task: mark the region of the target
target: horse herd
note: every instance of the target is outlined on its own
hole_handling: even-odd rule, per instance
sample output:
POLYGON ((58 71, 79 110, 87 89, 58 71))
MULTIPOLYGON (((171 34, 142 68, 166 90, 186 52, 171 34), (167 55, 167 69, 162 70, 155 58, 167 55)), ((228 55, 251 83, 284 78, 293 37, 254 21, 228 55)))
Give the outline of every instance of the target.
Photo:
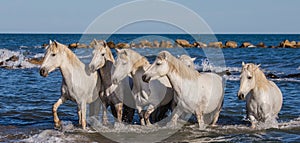
MULTIPOLYGON (((102 124, 108 124, 107 111, 108 106, 110 106, 118 122, 122 122, 122 117, 127 116, 133 116, 134 110, 130 112, 122 109, 129 105, 132 109, 136 109, 139 117, 141 125, 151 125, 150 116, 156 110, 168 104, 169 109, 172 111, 171 125, 176 125, 178 119, 182 113, 190 113, 194 114, 200 127, 207 125, 216 126, 223 103, 224 97, 224 79, 220 76, 214 73, 200 73, 194 69, 193 59, 186 55, 182 55, 179 59, 175 57, 167 51, 163 51, 158 54, 154 62, 150 64, 147 59, 131 49, 116 49, 117 57, 115 62, 112 52, 105 41, 99 42, 94 39, 95 45, 93 53, 93 57, 89 65, 82 63, 72 51, 65 45, 55 41, 50 41, 49 46, 47 47, 43 63, 40 69, 40 75, 46 77, 51 72, 58 68, 60 69, 62 76, 61 96, 53 106, 53 116, 55 128, 61 128, 61 122, 57 114, 57 108, 67 100, 71 100, 77 103, 79 125, 86 130, 87 122, 87 104, 89 104, 89 116, 98 116, 102 105, 102 124)), ((251 127, 255 128, 257 122, 264 122, 270 119, 275 119, 280 111, 282 104, 282 95, 280 90, 274 82, 267 80, 264 74, 259 68, 259 66, 251 63, 245 64, 243 61, 240 79, 240 88, 237 95, 239 99, 246 99, 247 116, 251 123, 251 127)))

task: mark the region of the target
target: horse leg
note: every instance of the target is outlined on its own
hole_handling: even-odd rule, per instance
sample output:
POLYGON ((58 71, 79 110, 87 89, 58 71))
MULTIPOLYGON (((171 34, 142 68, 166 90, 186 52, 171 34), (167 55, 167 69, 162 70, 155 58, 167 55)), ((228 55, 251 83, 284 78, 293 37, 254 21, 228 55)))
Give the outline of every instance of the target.
POLYGON ((252 129, 256 128, 256 122, 257 124, 255 117, 253 115, 249 115, 249 118, 251 123, 251 127, 252 129))
POLYGON ((89 117, 91 117, 95 116, 97 120, 98 119, 99 120, 98 116, 99 118, 99 115, 100 110, 101 104, 100 106, 101 102, 100 98, 97 98, 96 100, 89 105, 89 117))
POLYGON ((221 109, 223 105, 224 101, 222 101, 222 102, 219 106, 214 116, 213 121, 211 125, 211 126, 216 127, 217 125, 216 124, 218 120, 220 112, 221 112, 221 109))
POLYGON ((103 104, 102 108, 103 106, 102 113, 103 113, 102 116, 102 123, 103 125, 107 125, 108 124, 107 111, 107 107, 106 103, 103 102, 102 106, 103 104))
POLYGON ((121 103, 117 103, 116 105, 115 103, 115 108, 117 112, 117 120, 120 124, 122 121, 122 110, 123 104, 121 103))
POLYGON ((216 124, 218 120, 220 112, 220 111, 220 110, 216 112, 218 113, 215 113, 212 124, 211 125, 212 127, 216 127, 217 125, 216 124))
POLYGON ((129 107, 125 104, 123 104, 123 108, 124 107, 122 120, 127 123, 130 124, 132 123, 133 118, 135 110, 134 108, 130 108, 134 106, 129 107))
POLYGON ((143 127, 145 124, 144 118, 144 114, 142 110, 142 107, 138 106, 137 107, 138 113, 140 118, 140 122, 143 127))
POLYGON ((55 128, 60 128, 61 124, 61 120, 60 122, 59 118, 57 114, 57 110, 60 105, 63 104, 64 100, 65 102, 65 98, 61 97, 59 97, 61 98, 57 100, 57 101, 53 106, 52 110, 53 114, 54 124, 55 128))
POLYGON ((81 125, 84 131, 86 128, 86 102, 82 102, 80 105, 81 113, 81 125))
POLYGON ((198 121, 199 128, 203 128, 204 123, 203 118, 203 112, 199 111, 201 112, 197 111, 199 112, 196 111, 195 115, 196 114, 197 121, 198 121))
POLYGON ((151 125, 150 118, 149 118, 151 114, 154 110, 155 109, 153 105, 151 104, 150 103, 149 107, 148 107, 146 112, 145 113, 145 117, 144 117, 146 121, 146 125, 151 125))
POLYGON ((78 118, 79 126, 83 125, 82 124, 82 116, 81 107, 78 106, 77 109, 78 114, 78 118))
POLYGON ((179 109, 175 109, 173 112, 173 115, 171 119, 171 126, 175 126, 173 127, 177 126, 177 121, 179 117, 180 114, 182 114, 182 111, 179 111, 179 109))

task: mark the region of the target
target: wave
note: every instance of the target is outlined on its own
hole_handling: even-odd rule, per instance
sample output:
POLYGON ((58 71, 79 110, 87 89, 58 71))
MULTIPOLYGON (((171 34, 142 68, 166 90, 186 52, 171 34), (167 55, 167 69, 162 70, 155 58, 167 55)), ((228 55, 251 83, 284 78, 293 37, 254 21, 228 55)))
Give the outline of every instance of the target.
MULTIPOLYGON (((28 61, 30 58, 31 57, 26 57, 24 53, 21 51, 13 51, 5 49, 0 49, 0 67, 4 68, 13 69, 18 69, 35 68, 40 66, 33 64, 28 61)), ((44 55, 38 54, 37 54, 32 57, 37 58, 39 58, 43 56, 44 55)))
MULTIPOLYGON (((104 126, 100 123, 95 126, 95 123, 92 127, 88 127, 85 131, 80 128, 73 125, 71 121, 66 121, 62 122, 62 130, 46 129, 37 134, 33 135, 26 139, 21 140, 21 142, 96 142, 112 142, 110 141, 129 142, 161 141, 163 140, 173 142, 188 142, 211 141, 221 141, 234 142, 243 139, 255 140, 259 141, 265 138, 260 136, 262 132, 273 132, 275 131, 281 133, 290 132, 294 129, 296 133, 300 128, 300 117, 299 117, 292 120, 283 122, 278 121, 274 120, 270 120, 269 122, 257 124, 257 128, 252 130, 247 124, 219 125, 217 127, 213 127, 207 126, 205 129, 199 128, 197 124, 179 125, 176 127, 160 126, 155 124, 151 126, 130 125, 126 125, 120 124, 113 126, 104 126)), ((283 140, 279 138, 274 140, 283 140)))

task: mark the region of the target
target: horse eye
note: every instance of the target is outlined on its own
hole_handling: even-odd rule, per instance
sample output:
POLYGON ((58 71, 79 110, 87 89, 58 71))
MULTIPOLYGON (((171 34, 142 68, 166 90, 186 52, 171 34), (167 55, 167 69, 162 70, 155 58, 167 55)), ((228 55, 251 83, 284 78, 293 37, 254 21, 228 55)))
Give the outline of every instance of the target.
POLYGON ((159 62, 157 62, 156 65, 161 65, 161 63, 159 62))
POLYGON ((52 57, 53 55, 53 57, 57 55, 55 54, 51 54, 52 57))
POLYGON ((247 77, 249 80, 253 78, 250 76, 247 77))
POLYGON ((102 56, 106 55, 104 54, 104 53, 100 55, 102 56))

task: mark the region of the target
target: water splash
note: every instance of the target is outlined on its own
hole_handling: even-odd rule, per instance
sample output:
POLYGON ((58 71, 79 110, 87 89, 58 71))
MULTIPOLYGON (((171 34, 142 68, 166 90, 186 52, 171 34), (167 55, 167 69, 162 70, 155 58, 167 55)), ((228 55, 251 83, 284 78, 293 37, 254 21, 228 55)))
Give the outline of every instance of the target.
MULTIPOLYGON (((13 69, 17 69, 22 68, 20 69, 33 68, 38 67, 38 65, 31 64, 29 61, 28 63, 29 57, 24 56, 27 55, 26 52, 18 51, 13 51, 5 49, 0 49, 0 61, 1 65, 0 66, 3 67, 13 69)), ((43 56, 42 54, 37 54, 32 57, 36 58, 39 58, 43 56)))

